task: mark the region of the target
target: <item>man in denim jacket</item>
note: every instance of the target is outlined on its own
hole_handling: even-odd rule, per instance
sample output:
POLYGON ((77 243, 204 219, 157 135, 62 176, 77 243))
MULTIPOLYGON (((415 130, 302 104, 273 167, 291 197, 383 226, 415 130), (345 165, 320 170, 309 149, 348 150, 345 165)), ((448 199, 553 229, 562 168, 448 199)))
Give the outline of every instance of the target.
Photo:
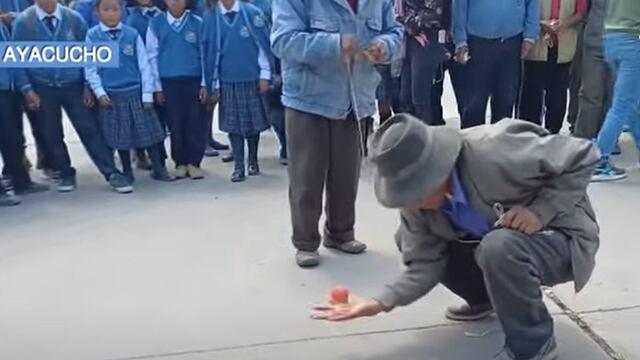
POLYGON ((392 0, 333 0, 315 1, 293 0, 274 0, 273 5, 273 18, 272 45, 274 54, 283 61, 283 103, 286 108, 286 131, 288 135, 289 152, 290 204, 293 230, 292 241, 297 250, 296 261, 302 267, 316 266, 319 262, 318 248, 320 244, 318 222, 322 212, 323 192, 326 187, 326 223, 324 227, 324 246, 348 253, 355 254, 363 252, 366 246, 354 237, 355 205, 359 177, 361 153, 358 121, 373 115, 376 111, 375 91, 380 79, 374 65, 378 63, 388 63, 399 56, 402 27, 395 21, 392 0))

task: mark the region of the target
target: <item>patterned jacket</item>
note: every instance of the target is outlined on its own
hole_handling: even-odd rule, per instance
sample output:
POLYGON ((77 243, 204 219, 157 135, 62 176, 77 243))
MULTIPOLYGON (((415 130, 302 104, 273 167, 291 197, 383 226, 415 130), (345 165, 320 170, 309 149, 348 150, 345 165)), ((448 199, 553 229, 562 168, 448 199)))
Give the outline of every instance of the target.
POLYGON ((410 35, 426 35, 442 29, 449 30, 451 23, 451 6, 452 0, 397 0, 397 13, 398 21, 404 25, 406 33, 410 35))

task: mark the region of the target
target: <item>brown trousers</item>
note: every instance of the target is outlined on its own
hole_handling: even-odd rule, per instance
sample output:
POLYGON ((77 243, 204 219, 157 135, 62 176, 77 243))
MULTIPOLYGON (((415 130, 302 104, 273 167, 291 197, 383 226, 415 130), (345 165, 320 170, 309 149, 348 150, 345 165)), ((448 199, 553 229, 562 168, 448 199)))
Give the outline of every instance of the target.
POLYGON ((354 240, 355 208, 360 172, 361 158, 357 123, 354 119, 334 120, 286 108, 285 118, 289 158, 288 172, 289 176, 289 198, 293 232, 292 241, 296 249, 304 251, 316 251, 320 244, 319 221, 322 214, 323 196, 326 194, 324 238, 339 243, 354 240))

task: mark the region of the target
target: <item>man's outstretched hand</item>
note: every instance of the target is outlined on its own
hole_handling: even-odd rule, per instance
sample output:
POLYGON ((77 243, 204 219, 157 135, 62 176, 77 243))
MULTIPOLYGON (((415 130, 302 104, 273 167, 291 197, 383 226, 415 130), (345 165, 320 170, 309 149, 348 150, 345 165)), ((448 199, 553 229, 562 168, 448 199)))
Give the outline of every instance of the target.
POLYGON ((374 316, 383 311, 381 304, 374 300, 365 300, 352 296, 351 297, 348 302, 338 302, 330 297, 328 305, 324 305, 316 306, 312 315, 312 319, 332 321, 343 321, 350 320, 362 317, 369 317, 374 316))

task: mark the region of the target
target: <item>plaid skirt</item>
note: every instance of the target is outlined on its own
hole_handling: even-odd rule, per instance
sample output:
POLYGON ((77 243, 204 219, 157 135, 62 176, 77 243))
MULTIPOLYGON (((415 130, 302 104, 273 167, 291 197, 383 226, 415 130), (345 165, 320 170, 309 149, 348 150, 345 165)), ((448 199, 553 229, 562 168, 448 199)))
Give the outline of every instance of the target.
POLYGON ((231 83, 221 83, 220 95, 219 116, 220 130, 230 134, 242 135, 245 136, 254 135, 266 130, 270 127, 266 113, 264 99, 258 90, 258 81, 253 82, 231 83))
POLYGON ((123 150, 127 150, 135 148, 144 148, 161 142, 166 136, 157 115, 153 109, 145 109, 142 103, 140 90, 131 90, 133 91, 111 92, 107 93, 114 105, 106 108, 100 107, 100 124, 102 132, 108 146, 113 149, 123 150))

